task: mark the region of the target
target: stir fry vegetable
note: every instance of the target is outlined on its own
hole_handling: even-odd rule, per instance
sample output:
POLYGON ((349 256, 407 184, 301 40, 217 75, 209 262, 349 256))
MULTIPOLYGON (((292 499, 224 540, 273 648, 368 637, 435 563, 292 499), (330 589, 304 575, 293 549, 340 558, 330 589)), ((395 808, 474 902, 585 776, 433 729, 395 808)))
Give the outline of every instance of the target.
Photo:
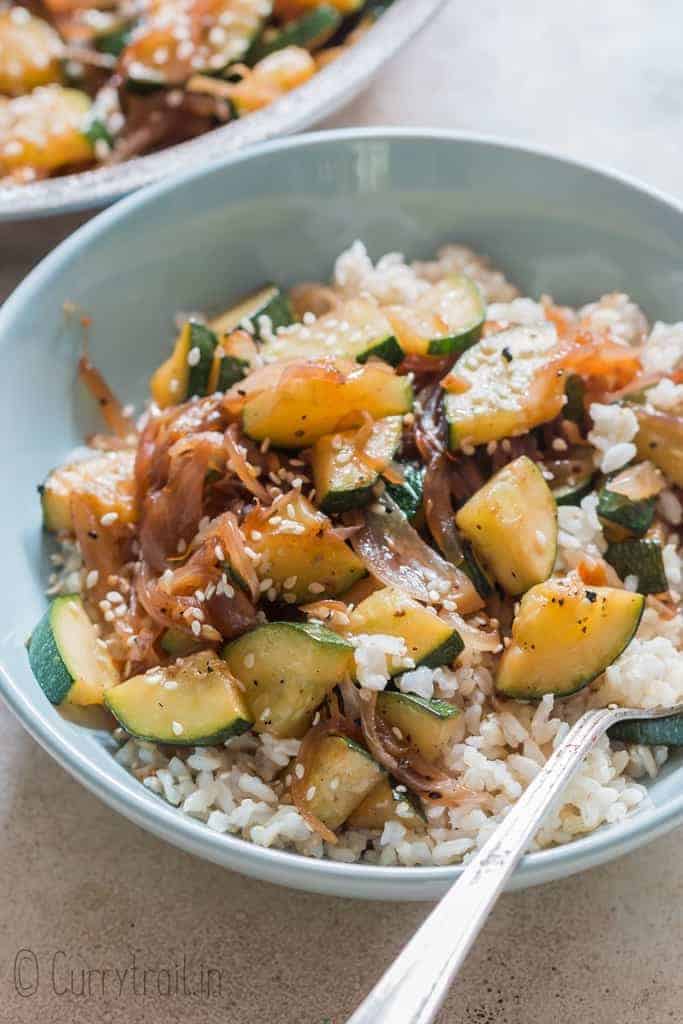
POLYGON ((310 80, 327 62, 341 55, 370 29, 382 11, 360 0, 332 3, 273 3, 269 0, 84 0, 75 3, 50 0, 39 6, 20 0, 0 5, 0 178, 16 184, 114 163, 198 136, 220 125, 262 109, 310 80))
MULTIPOLYGON (((446 828, 446 815, 497 814, 496 784, 477 775, 481 747, 493 744, 495 761, 512 749, 525 772, 550 752, 555 731, 542 732, 552 701, 583 691, 597 701, 606 675, 634 638, 645 609, 673 617, 680 599, 674 588, 683 425, 674 378, 661 391, 668 409, 657 408, 643 380, 637 352, 615 342, 600 324, 546 301, 518 324, 519 306, 488 300, 492 271, 470 257, 453 264, 453 247, 435 263, 388 267, 387 276, 340 259, 332 282, 268 283, 216 311, 186 319, 150 381, 150 403, 136 422, 85 354, 78 375, 100 406, 108 431, 90 440, 90 455, 55 468, 40 487, 44 525, 78 562, 29 640, 29 662, 48 700, 61 707, 100 705, 124 735, 166 753, 178 772, 192 747, 234 751, 233 782, 265 807, 289 808, 304 835, 331 847, 356 830, 398 837, 446 828), (261 778, 242 772, 242 751, 261 778)), ((221 72, 230 60, 287 59, 275 32, 260 33, 256 9, 245 3, 227 38, 202 35, 203 72, 221 72)), ((123 53, 131 82, 159 73, 153 52, 168 29, 161 3, 146 36, 134 28, 123 53)), ((334 38, 349 7, 329 4, 322 13, 292 0, 286 39, 334 38)), ((169 83, 183 81, 185 56, 178 45, 163 64, 169 83)), ((190 800, 189 813, 202 813, 202 794, 190 800)), ((256 841, 271 842, 266 826, 256 841)))

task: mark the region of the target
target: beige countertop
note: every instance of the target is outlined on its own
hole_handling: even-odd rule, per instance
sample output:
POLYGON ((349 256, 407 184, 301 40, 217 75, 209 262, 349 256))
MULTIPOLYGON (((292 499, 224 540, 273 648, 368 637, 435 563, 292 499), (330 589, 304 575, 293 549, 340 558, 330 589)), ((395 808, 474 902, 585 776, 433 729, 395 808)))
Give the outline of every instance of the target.
MULTIPOLYGON (((328 1017, 340 1024, 424 916, 423 905, 366 904, 298 894, 248 880, 176 851, 116 816, 55 765, 0 706, 0 1022, 10 1024, 162 1021, 200 1024, 320 1024, 328 1017)), ((572 4, 480 0, 475 6, 452 0, 444 12, 334 124, 423 124, 519 136, 578 156, 608 163, 683 196, 680 120, 683 102, 680 38, 682 16, 675 0, 577 0, 572 4)), ((497 907, 459 979, 441 1019, 449 1024, 548 1024, 558 1020, 585 1024, 662 1024, 683 1021, 683 982, 678 965, 683 931, 683 863, 680 830, 615 863, 559 883, 505 897, 497 907)), ((0 234, 0 294, 74 222, 44 223, 0 234)))

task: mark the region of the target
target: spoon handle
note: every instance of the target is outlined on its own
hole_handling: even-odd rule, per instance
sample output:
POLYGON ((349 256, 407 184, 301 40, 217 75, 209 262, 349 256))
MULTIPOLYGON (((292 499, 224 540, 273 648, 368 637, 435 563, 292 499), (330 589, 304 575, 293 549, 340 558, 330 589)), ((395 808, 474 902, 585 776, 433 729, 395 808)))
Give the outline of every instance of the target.
POLYGON ((451 984, 505 884, 553 803, 601 735, 621 715, 609 709, 588 711, 580 718, 479 852, 467 865, 463 872, 350 1019, 347 1024, 429 1024, 434 1021, 451 984))

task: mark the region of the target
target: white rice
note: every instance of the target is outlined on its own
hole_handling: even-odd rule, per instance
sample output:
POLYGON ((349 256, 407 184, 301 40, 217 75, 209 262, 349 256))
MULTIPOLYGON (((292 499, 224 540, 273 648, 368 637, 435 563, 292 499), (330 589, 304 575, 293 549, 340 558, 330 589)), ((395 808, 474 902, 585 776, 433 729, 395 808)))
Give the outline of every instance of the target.
POLYGON ((652 373, 660 372, 669 373, 677 369, 683 360, 683 322, 670 325, 660 322, 656 322, 647 340, 640 357, 645 373, 652 373))
MULTIPOLYGON (((564 702, 547 695, 536 705, 494 698, 495 656, 464 650, 453 667, 415 668, 401 638, 377 635, 355 637, 355 670, 360 687, 381 692, 393 675, 400 691, 449 700, 460 709, 459 728, 446 762, 475 792, 488 794, 487 808, 429 806, 426 830, 411 831, 410 820, 390 822, 380 831, 346 829, 335 846, 324 843, 286 799, 287 773, 301 741, 249 733, 212 748, 167 749, 115 733, 121 745, 114 757, 149 789, 183 813, 204 822, 212 831, 240 836, 259 845, 294 850, 307 856, 390 865, 446 865, 466 860, 491 834, 587 706, 612 703, 646 707, 683 700, 683 616, 660 614, 661 606, 649 599, 637 635, 619 659, 590 687, 564 702)), ((407 264, 401 254, 388 254, 373 264, 363 244, 358 240, 336 261, 333 285, 343 296, 367 295, 379 303, 412 303, 430 286, 452 273, 465 272, 475 279, 490 305, 488 317, 502 323, 533 324, 544 322, 543 305, 520 295, 499 270, 465 246, 445 245, 434 260, 407 264)), ((533 849, 566 843, 601 826, 620 822, 650 803, 646 788, 636 780, 654 778, 667 758, 667 748, 613 743, 605 736, 588 757, 533 841, 533 849)), ((577 506, 560 506, 556 572, 573 570, 584 555, 602 556, 607 544, 597 512, 597 497, 592 493, 577 506)), ((606 474, 620 469, 635 455, 636 418, 629 409, 595 403, 590 408, 596 465, 606 474)), ((621 344, 640 345, 649 330, 643 313, 626 295, 613 293, 585 306, 577 314, 595 329, 606 329, 621 344)), ((645 343, 643 361, 646 372, 675 369, 683 360, 683 324, 656 324, 645 343)), ((75 544, 65 540, 50 583, 52 593, 79 589, 81 561, 75 544)), ((648 390, 648 404, 667 411, 682 405, 683 386, 664 381, 648 390)), ((667 580, 676 597, 683 588, 683 567, 677 545, 670 538, 662 549, 667 580)), ((675 526, 683 520, 680 499, 671 487, 661 493, 657 508, 663 520, 675 526)))
POLYGON ((647 320, 638 306, 624 293, 613 293, 601 297, 597 302, 590 303, 579 310, 579 316, 591 330, 600 331, 608 329, 612 340, 627 345, 640 345, 648 333, 647 320))

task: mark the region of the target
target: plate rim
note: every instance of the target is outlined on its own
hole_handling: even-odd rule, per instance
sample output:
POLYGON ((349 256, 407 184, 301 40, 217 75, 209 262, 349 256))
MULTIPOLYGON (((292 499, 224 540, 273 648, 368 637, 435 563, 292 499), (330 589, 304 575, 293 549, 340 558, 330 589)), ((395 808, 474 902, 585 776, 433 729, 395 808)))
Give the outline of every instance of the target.
MULTIPOLYGON (((347 897, 424 900, 437 898, 461 874, 462 866, 394 867, 311 858, 286 851, 261 847, 234 835, 213 833, 205 824, 184 814, 140 786, 130 789, 116 778, 116 773, 100 769, 67 735, 67 725, 50 705, 35 704, 0 661, 0 694, 27 731, 56 761, 109 806, 148 831, 182 849, 239 872, 293 888, 347 897)), ((0 346, 8 323, 41 291, 44 281, 79 250, 147 203, 208 174, 221 173, 236 164, 288 149, 367 140, 441 141, 498 147, 544 158, 595 174, 609 182, 616 182, 683 214, 683 203, 633 177, 601 165, 559 154, 550 148, 484 134, 436 129, 371 127, 337 129, 272 140, 225 158, 220 164, 205 166, 137 192, 82 225, 38 264, 16 288, 0 310, 0 346)), ((508 887, 517 888, 562 878, 621 856, 671 830, 683 820, 683 792, 661 806, 650 808, 564 845, 526 854, 508 887)))

